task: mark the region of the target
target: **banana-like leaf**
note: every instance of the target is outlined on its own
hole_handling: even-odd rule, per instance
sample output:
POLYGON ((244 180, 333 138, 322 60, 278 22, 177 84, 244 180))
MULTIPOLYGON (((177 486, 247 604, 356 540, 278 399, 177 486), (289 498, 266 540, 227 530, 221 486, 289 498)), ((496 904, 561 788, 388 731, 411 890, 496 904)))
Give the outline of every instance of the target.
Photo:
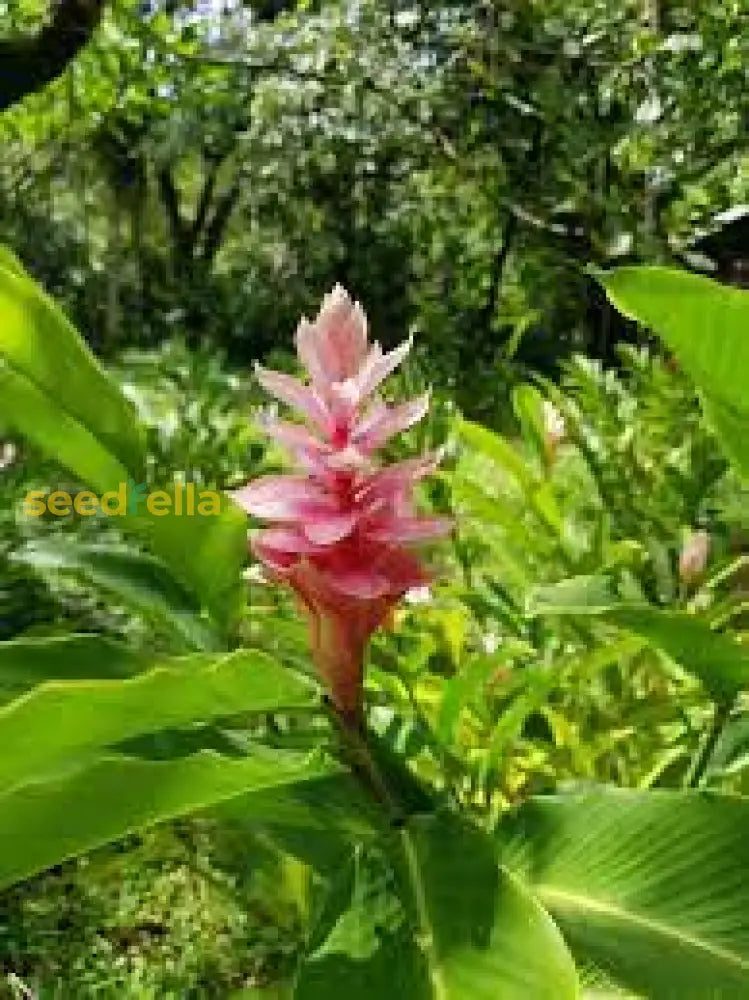
POLYGON ((14 559, 37 570, 71 575, 84 580, 99 594, 109 596, 138 612, 147 621, 156 623, 173 636, 178 651, 197 649, 219 649, 221 644, 219 637, 201 612, 195 598, 183 589, 161 561, 141 551, 117 545, 99 544, 83 544, 70 537, 53 537, 27 546, 14 555, 14 559))
MULTIPOLYGON (((55 305, 22 270, 20 263, 6 251, 0 258, 0 422, 34 444, 42 454, 62 465, 99 495, 145 481, 147 461, 144 436, 133 409, 113 381, 109 379, 74 328, 55 305)), ((177 513, 174 502, 167 511, 154 514, 129 509, 128 502, 114 520, 118 527, 136 534, 165 564, 178 581, 189 590, 223 627, 230 623, 238 608, 241 591, 240 570, 245 557, 246 517, 227 497, 220 497, 221 512, 191 516, 177 513)))
POLYGON ((256 752, 245 758, 226 758, 212 752, 202 752, 192 757, 160 762, 106 756, 77 769, 0 794, 0 889, 69 859, 154 824, 202 810, 242 795, 249 813, 252 793, 273 789, 280 798, 282 789, 317 777, 336 768, 294 753, 256 752))
POLYGON ((502 860, 524 880, 558 924, 580 965, 597 967, 619 985, 657 1000, 713 1000, 717 997, 749 997, 749 801, 692 792, 610 790, 578 796, 538 798, 530 801, 499 827, 502 860))
POLYGON ((714 698, 721 701, 730 700, 741 690, 749 686, 749 649, 737 642, 730 634, 714 632, 707 622, 688 613, 662 610, 657 608, 641 607, 633 608, 623 607, 609 610, 604 616, 608 620, 646 639, 648 643, 664 652, 687 671, 699 679, 714 698))
POLYGON ((119 484, 130 480, 130 472, 107 447, 96 433, 82 424, 55 399, 51 397, 23 372, 16 371, 6 360, 4 330, 0 328, 0 417, 5 425, 29 441, 44 455, 58 462, 100 494, 117 489, 119 484))
POLYGON ((97 438, 105 449, 124 467, 135 473, 143 471, 144 439, 132 406, 102 369, 79 334, 56 305, 23 270, 22 265, 6 250, 0 260, 0 313, 3 319, 0 334, 0 355, 3 359, 2 373, 13 372, 19 379, 35 388, 41 398, 52 400, 59 412, 83 428, 95 429, 97 438))
POLYGON ((625 267, 598 275, 613 305, 623 314, 656 332, 677 356, 698 387, 742 411, 749 410, 746 392, 746 374, 749 370, 749 292, 718 283, 709 278, 686 271, 657 266, 625 267))
POLYGON ((315 704, 318 696, 312 683, 286 669, 261 652, 242 650, 216 658, 201 654, 122 680, 47 682, 0 708, 0 792, 46 776, 76 762, 97 756, 102 750, 146 734, 185 727, 243 713, 278 711, 309 708, 315 704))
POLYGON ((74 634, 58 636, 21 638, 0 643, 0 699, 6 700, 9 694, 16 695, 45 681, 54 680, 122 678, 134 675, 149 665, 148 659, 124 644, 99 635, 74 634))
MULTIPOLYGON (((220 626, 230 626, 238 613, 242 599, 241 569, 247 556, 247 517, 228 497, 220 495, 221 510, 218 514, 189 516, 177 514, 174 502, 167 515, 149 516, 145 513, 124 517, 123 527, 137 535, 155 555, 165 563, 178 581, 196 595, 220 626)), ((176 487, 168 487, 164 491, 174 498, 176 487)))
POLYGON ((628 604, 618 595, 610 579, 602 575, 570 578, 537 590, 532 597, 530 611, 534 614, 565 615, 592 615, 641 637, 700 680, 711 695, 718 700, 729 700, 749 685, 749 650, 738 642, 728 633, 715 632, 706 621, 686 612, 667 610, 642 604, 628 604))
POLYGON ((398 832, 392 851, 393 868, 377 864, 359 852, 334 889, 320 924, 310 943, 310 954, 301 969, 294 994, 295 1000, 311 1000, 355 997, 370 1000, 391 996, 403 1000, 559 1000, 578 997, 577 973, 554 922, 513 877, 498 866, 493 844, 485 834, 447 817, 418 817, 398 832))
POLYGON ((349 772, 341 771, 333 774, 325 773, 319 777, 278 790, 273 788, 234 798, 212 810, 212 814, 241 827, 263 833, 279 850, 300 860, 326 878, 337 873, 350 854, 352 843, 369 842, 388 833, 381 810, 363 791, 360 785, 349 772))
POLYGON ((740 411, 716 397, 702 394, 702 408, 708 424, 720 442, 728 459, 745 479, 749 479, 749 435, 747 431, 749 424, 749 411, 740 411))
POLYGON ((611 301, 622 314, 639 322, 659 335, 674 353, 703 395, 705 414, 729 458, 744 476, 749 476, 749 446, 746 441, 749 422, 749 403, 746 392, 746 380, 749 369, 749 292, 720 284, 706 277, 663 267, 626 267, 598 275, 611 301))

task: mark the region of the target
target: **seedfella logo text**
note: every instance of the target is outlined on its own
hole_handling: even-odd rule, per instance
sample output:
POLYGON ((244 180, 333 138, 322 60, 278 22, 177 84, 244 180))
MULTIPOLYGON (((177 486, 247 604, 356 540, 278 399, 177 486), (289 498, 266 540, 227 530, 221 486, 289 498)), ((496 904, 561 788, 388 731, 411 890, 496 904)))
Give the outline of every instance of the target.
POLYGON ((30 517, 38 517, 49 514, 60 518, 74 514, 82 517, 98 515, 113 516, 135 515, 144 511, 155 517, 170 515, 177 516, 218 516, 222 507, 220 494, 212 490, 198 490, 194 483, 177 483, 170 492, 163 490, 149 491, 146 484, 131 481, 118 484, 118 488, 99 495, 87 489, 74 494, 60 490, 49 492, 41 490, 29 491, 24 502, 24 513, 30 517))

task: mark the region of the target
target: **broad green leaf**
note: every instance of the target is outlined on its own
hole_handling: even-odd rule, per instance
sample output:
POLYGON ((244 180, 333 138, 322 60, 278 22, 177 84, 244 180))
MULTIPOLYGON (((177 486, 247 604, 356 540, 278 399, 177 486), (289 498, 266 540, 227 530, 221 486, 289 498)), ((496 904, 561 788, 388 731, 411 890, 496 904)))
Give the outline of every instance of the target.
POLYGON ((258 651, 242 650, 213 659, 203 654, 123 680, 48 682, 0 708, 0 790, 43 776, 66 765, 71 760, 91 757, 104 749, 145 734, 174 729, 246 712, 266 712, 307 708, 316 704, 317 696, 314 686, 258 651))
POLYGON ((0 356, 3 370, 11 370, 28 382, 37 390, 38 396, 54 401, 60 412, 82 428, 95 429, 97 438, 105 449, 127 469, 136 474, 143 468, 143 439, 132 407, 115 384, 104 372, 78 333, 56 305, 22 269, 7 251, 0 261, 0 356))
POLYGON ((156 622, 173 634, 178 643, 189 649, 216 649, 221 644, 205 619, 200 617, 200 606, 177 582, 161 562, 148 554, 121 546, 102 544, 82 544, 69 537, 57 537, 34 543, 21 550, 14 558, 37 569, 72 574, 87 581, 100 596, 108 596, 139 612, 146 620, 156 622))
POLYGON ((740 690, 749 686, 749 651, 728 634, 714 632, 706 622, 690 614, 645 607, 609 609, 604 618, 642 637, 700 680, 711 694, 719 700, 730 699, 740 690))
POLYGON ((415 817, 395 835, 392 850, 394 869, 373 868, 361 854, 355 856, 352 869, 341 877, 300 974, 294 1000, 340 997, 378 1000, 389 995, 404 1000, 525 1000, 563 1000, 579 996, 574 966, 554 923, 512 875, 500 868, 489 837, 448 817, 415 817))
POLYGON ((18 257, 6 246, 0 245, 0 267, 12 273, 21 276, 25 275, 24 269, 18 257))
POLYGON ((749 995, 749 821, 749 801, 687 792, 610 790, 578 796, 533 799, 499 827, 502 860, 524 880, 555 919, 580 964, 595 966, 620 985, 653 998, 699 1000, 749 995))
POLYGON ((249 810, 251 792, 278 789, 318 777, 328 766, 296 754, 276 752, 257 752, 245 758, 225 758, 209 751, 191 757, 163 762, 146 761, 121 757, 103 757, 85 767, 8 791, 0 797, 0 888, 8 886, 65 860, 159 822, 202 810, 242 794, 249 810))
POLYGON ((622 314, 639 322, 659 335, 674 353, 702 393, 706 416, 723 445, 728 456, 745 476, 749 476, 749 447, 746 442, 749 422, 749 400, 746 393, 746 378, 749 371, 749 292, 720 284, 706 277, 664 267, 634 267, 598 274, 611 301, 622 314))
POLYGON ((29 441, 44 455, 55 460, 100 494, 115 489, 130 478, 127 469, 103 443, 96 434, 87 428, 23 373, 17 371, 4 360, 2 330, 0 326, 0 417, 5 425, 29 441))
POLYGON ((383 834, 385 827, 380 809, 363 791, 359 784, 349 772, 341 771, 333 774, 327 774, 281 790, 271 789, 235 798, 213 810, 213 814, 240 826, 263 832, 278 849, 303 861, 320 874, 327 876, 336 871, 350 852, 352 843, 368 840, 383 834))
POLYGON ((406 878, 407 907, 415 924, 434 1000, 478 1000, 544 998, 563 1000, 579 995, 575 967, 554 923, 505 869, 500 867, 489 839, 483 832, 446 817, 415 817, 399 832, 403 862, 401 872, 406 878))
MULTIPOLYGON (((0 262, 0 421, 34 444, 47 457, 58 462, 100 495, 145 480, 146 456, 144 438, 133 409, 114 382, 109 379, 72 325, 37 285, 21 271, 21 265, 6 252, 0 262)), ((173 505, 167 513, 155 515, 127 510, 115 518, 115 525, 136 534, 165 564, 181 585, 187 588, 223 627, 230 625, 237 612, 241 596, 240 572, 246 553, 246 517, 227 497, 223 497, 221 514, 200 516, 178 515, 173 505)))
POLYGON ((554 585, 536 589, 531 600, 531 613, 555 615, 591 615, 633 633, 664 653, 686 671, 699 679, 712 696, 720 700, 731 698, 740 690, 749 686, 749 650, 726 633, 714 632, 706 621, 686 612, 671 611, 642 604, 628 604, 617 594, 610 578, 602 576, 568 578, 554 585))
POLYGON ((749 478, 749 434, 746 430, 749 426, 749 411, 740 411, 717 398, 703 394, 701 402, 704 414, 708 424, 720 442, 727 457, 743 477, 749 478))
POLYGON ((704 276, 681 270, 653 266, 649 267, 626 267, 598 275, 613 305, 624 315, 657 333, 677 356, 698 387, 742 411, 749 410, 745 381, 749 366, 749 292, 724 285, 704 276))
MULTIPOLYGON (((158 558, 167 565, 178 581, 191 590, 221 626, 231 625, 239 609, 242 598, 241 570, 247 555, 247 516, 227 497, 221 496, 221 514, 200 516, 177 515, 173 506, 165 516, 125 516, 123 526, 137 534, 158 558)), ((174 489, 169 487, 166 492, 173 496, 174 489)))
POLYGON ((50 637, 21 638, 0 643, 0 688, 3 698, 8 691, 18 693, 44 681, 59 680, 107 678, 124 678, 137 673, 149 664, 145 657, 124 644, 99 635, 74 634, 50 637))

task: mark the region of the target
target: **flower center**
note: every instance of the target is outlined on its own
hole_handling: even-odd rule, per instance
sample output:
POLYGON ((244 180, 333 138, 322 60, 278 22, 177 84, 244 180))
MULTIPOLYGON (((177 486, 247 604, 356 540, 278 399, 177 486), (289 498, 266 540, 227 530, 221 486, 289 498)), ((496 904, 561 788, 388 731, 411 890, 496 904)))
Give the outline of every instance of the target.
POLYGON ((337 449, 342 449, 347 446, 349 439, 349 429, 348 422, 338 422, 335 426, 332 432, 330 440, 331 445, 337 449))

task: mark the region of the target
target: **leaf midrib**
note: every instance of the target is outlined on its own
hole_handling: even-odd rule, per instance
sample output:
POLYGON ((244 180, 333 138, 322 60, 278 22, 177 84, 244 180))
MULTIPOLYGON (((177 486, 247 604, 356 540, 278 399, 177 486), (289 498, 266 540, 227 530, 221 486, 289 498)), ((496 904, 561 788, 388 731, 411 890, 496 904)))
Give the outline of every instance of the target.
POLYGON ((596 899, 544 884, 538 884, 533 887, 534 892, 551 913, 557 916, 555 904, 559 904, 561 909, 574 910, 613 917, 624 923, 649 931, 699 952, 706 953, 732 967, 749 974, 749 961, 744 960, 739 955, 724 948, 655 919, 623 908, 607 900, 596 899))

